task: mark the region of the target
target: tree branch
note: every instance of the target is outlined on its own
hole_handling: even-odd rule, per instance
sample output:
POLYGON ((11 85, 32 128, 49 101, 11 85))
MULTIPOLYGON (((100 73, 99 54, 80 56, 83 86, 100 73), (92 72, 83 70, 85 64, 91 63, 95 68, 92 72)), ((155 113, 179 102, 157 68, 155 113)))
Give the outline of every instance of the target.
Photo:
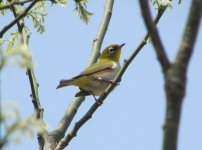
MULTIPOLYGON (((55 130, 50 133, 46 138, 47 144, 51 144, 46 146, 53 149, 54 149, 56 145, 64 136, 66 131, 75 115, 82 102, 84 101, 85 97, 75 97, 69 105, 64 115, 58 124, 55 130)), ((105 7, 101 21, 100 25, 97 32, 95 40, 93 41, 92 52, 91 50, 91 55, 88 62, 87 67, 90 66, 96 62, 98 58, 101 46, 102 43, 108 27, 112 13, 112 11, 114 0, 106 0, 105 7)), ((58 149, 58 145, 57 148, 55 149, 58 149)))
POLYGON ((113 6, 114 0, 106 0, 105 5, 105 6, 102 18, 97 32, 96 37, 93 42, 93 45, 91 53, 90 59, 87 66, 90 66, 96 62, 99 56, 99 54, 103 40, 108 28, 112 13, 113 6))
POLYGON ((22 12, 23 13, 19 15, 11 22, 0 31, 0 38, 2 38, 5 33, 13 26, 20 20, 25 17, 28 12, 39 0, 33 0, 31 4, 30 2, 30 5, 22 12))
POLYGON ((180 122, 181 110, 182 105, 184 96, 185 96, 186 84, 187 74, 187 70, 190 59, 193 52, 194 44, 196 40, 197 34, 199 29, 202 12, 202 1, 200 0, 193 0, 192 3, 184 33, 180 47, 177 55, 175 60, 173 64, 167 73, 166 78, 166 94, 167 100, 166 117, 164 127, 164 129, 163 150, 176 150, 177 148, 177 143, 179 127, 180 122))
MULTIPOLYGON (((33 68, 31 67, 32 68, 27 68, 27 73, 29 80, 32 93, 30 96, 31 96, 33 105, 35 110, 36 115, 36 119, 41 119, 42 121, 43 117, 43 109, 40 104, 38 93, 38 86, 39 86, 36 80, 36 79, 33 68)), ((24 32, 22 32, 26 30, 23 30, 25 26, 24 27, 24 22, 19 20, 18 22, 17 20, 18 29, 19 31, 22 35, 22 38, 26 38, 27 39, 22 39, 23 44, 28 44, 28 39, 29 41, 28 37, 29 38, 27 34, 24 32), (23 34, 26 34, 25 37, 23 34)), ((37 133, 39 145, 39 150, 43 150, 44 145, 44 141, 43 136, 39 133, 37 133)), ((16 18, 18 17, 16 13, 16 9, 18 9, 20 8, 16 6, 12 6, 12 10, 15 17, 16 18)))
MULTIPOLYGON (((140 6, 141 6, 141 10, 144 20, 146 26, 148 31, 149 31, 153 45, 155 48, 156 53, 159 61, 161 65, 164 75, 165 77, 166 72, 169 68, 170 67, 170 63, 167 56, 164 48, 159 35, 158 32, 157 28, 152 20, 151 14, 149 9, 148 0, 139 0, 140 6)), ((165 9, 164 7, 163 9, 165 9)))
MULTIPOLYGON (((38 86, 39 86, 36 80, 35 74, 34 73, 33 68, 27 68, 27 73, 29 80, 32 93, 30 96, 31 96, 33 105, 35 110, 36 115, 36 119, 40 119, 43 120, 43 115, 44 109, 41 107, 39 98, 38 93, 38 86)), ((42 135, 39 133, 37 133, 37 135, 39 146, 39 150, 43 150, 44 144, 44 140, 43 135, 42 135)))
POLYGON ((15 5, 25 5, 23 4, 28 3, 34 0, 26 0, 24 1, 13 1, 10 3, 6 5, 0 7, 0 10, 8 9, 15 5))
POLYGON ((187 22, 183 37, 177 56, 175 60, 175 63, 179 65, 181 64, 187 67, 190 59, 191 57, 192 52, 193 54, 193 49, 195 41, 197 36, 200 23, 201 17, 201 11, 202 7, 201 2, 200 0, 194 0, 192 3, 192 4, 188 20, 188 22, 187 22))
MULTIPOLYGON (((79 129, 91 118, 94 113, 98 108, 104 101, 109 94, 114 88, 117 84, 114 84, 120 81, 123 75, 130 64, 134 59, 140 51, 147 43, 147 41, 150 35, 148 32, 144 37, 140 44, 138 46, 134 51, 129 58, 129 59, 124 61, 124 64, 122 68, 117 75, 114 80, 109 86, 106 90, 99 98, 91 107, 88 111, 79 121, 75 123, 75 125, 72 130, 64 139, 60 141, 56 149, 57 150, 61 150, 65 148, 69 143, 76 135, 79 129)), ((154 21, 156 25, 158 23, 161 17, 165 11, 166 10, 165 8, 162 12, 158 12, 157 16, 156 16, 154 21)))

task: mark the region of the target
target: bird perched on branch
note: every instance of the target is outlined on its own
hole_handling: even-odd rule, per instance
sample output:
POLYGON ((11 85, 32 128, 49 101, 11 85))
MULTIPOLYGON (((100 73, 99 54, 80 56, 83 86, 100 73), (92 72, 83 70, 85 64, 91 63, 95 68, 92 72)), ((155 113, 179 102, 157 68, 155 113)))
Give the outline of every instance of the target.
POLYGON ((102 94, 106 89, 115 77, 119 71, 120 69, 120 65, 119 61, 121 52, 121 48, 126 44, 124 43, 120 45, 116 44, 114 44, 109 46, 104 49, 99 58, 98 62, 87 68, 78 75, 70 79, 65 80, 61 80, 58 86, 57 85, 57 89, 60 88, 67 86, 71 86, 71 85, 79 87, 80 91, 75 95, 76 97, 81 96, 93 95, 94 97, 102 95, 102 94))

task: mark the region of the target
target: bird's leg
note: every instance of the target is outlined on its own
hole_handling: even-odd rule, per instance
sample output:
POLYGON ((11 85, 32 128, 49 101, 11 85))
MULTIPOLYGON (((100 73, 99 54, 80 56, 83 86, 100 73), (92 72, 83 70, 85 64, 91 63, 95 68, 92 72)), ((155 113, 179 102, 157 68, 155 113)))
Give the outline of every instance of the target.
POLYGON ((97 99, 95 95, 90 91, 87 91, 91 94, 89 95, 92 95, 95 101, 97 102, 97 99))
POLYGON ((92 95, 94 98, 97 104, 100 106, 102 105, 102 103, 98 101, 99 100, 95 97, 96 96, 92 94, 92 95))
POLYGON ((100 106, 102 105, 102 103, 98 101, 98 100, 95 95, 92 94, 93 97, 96 103, 100 106))
POLYGON ((100 103, 94 94, 90 91, 88 91, 93 97, 97 104, 100 106, 102 103, 100 103))

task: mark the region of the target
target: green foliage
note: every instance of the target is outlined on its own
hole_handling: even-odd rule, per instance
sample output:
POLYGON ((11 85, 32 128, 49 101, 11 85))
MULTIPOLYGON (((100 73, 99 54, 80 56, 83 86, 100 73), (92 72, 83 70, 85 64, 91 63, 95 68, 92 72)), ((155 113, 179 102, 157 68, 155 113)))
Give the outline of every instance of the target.
POLYGON ((22 38, 24 38, 17 32, 13 32, 12 35, 14 37, 10 38, 13 40, 1 40, 0 42, 1 42, 0 44, 5 44, 5 42, 9 42, 8 43, 6 46, 6 50, 3 51, 1 48, 0 55, 0 59, 1 57, 3 58, 0 62, 0 66, 4 67, 2 66, 6 63, 5 62, 10 64, 17 65, 18 65, 23 68, 29 68, 33 67, 32 61, 31 52, 29 49, 28 45, 26 43, 22 42, 22 38), (12 42, 17 40, 18 41, 18 44, 16 44, 17 42, 12 42), (19 36, 18 38, 15 36, 19 36))
MULTIPOLYGON (((33 25, 37 32, 41 33, 45 32, 45 27, 44 22, 45 24, 45 18, 47 14, 46 11, 45 1, 38 1, 31 10, 27 13, 26 17, 29 18, 31 18, 33 25)), ((87 11, 86 6, 88 0, 74 0, 76 5, 75 9, 77 12, 79 17, 84 23, 88 24, 89 22, 89 17, 94 14, 90 13, 92 12, 87 11)), ((16 42, 17 42, 20 36, 19 32, 17 31, 15 31, 10 33, 10 38, 3 39, 0 39, 0 46, 1 46, 8 51, 12 49, 12 48, 16 46, 16 42)), ((66 0, 49 0, 53 3, 51 4, 58 4, 62 6, 68 5, 66 0)), ((16 10, 16 14, 18 15, 22 14, 25 9, 24 5, 15 5, 17 9, 16 10)), ((12 1, 2 0, 0 3, 0 7, 2 7, 8 4, 12 3, 12 1)), ((9 12, 6 11, 11 11, 11 9, 4 9, 0 10, 0 12, 3 16, 4 15, 9 12)), ((25 24, 24 28, 29 32, 28 26, 27 28, 25 24)), ((19 22, 22 23, 24 19, 19 22)))
POLYGON ((0 148, 4 147, 9 144, 14 142, 15 143, 19 143, 21 140, 22 136, 25 136, 30 138, 33 137, 33 136, 36 131, 41 133, 45 133, 44 123, 42 121, 34 119, 34 115, 32 115, 26 118, 22 118, 20 113, 15 103, 11 102, 5 102, 1 104, 1 109, 0 120, 1 128, 3 129, 1 133, 2 135, 0 138, 0 148))
POLYGON ((36 4, 33 9, 28 12, 27 16, 28 18, 31 17, 32 19, 32 21, 34 25, 34 27, 37 31, 37 32, 41 33, 45 32, 45 25, 44 27, 45 16, 48 14, 44 11, 46 11, 45 2, 43 1, 41 1, 37 3, 36 4))
POLYGON ((51 0, 52 4, 58 4, 62 6, 66 6, 67 5, 67 1, 65 0, 51 0))
MULTIPOLYGON (((29 16, 32 20, 34 27, 37 31, 37 32, 41 33, 45 32, 45 25, 44 27, 45 15, 46 17, 47 13, 45 13, 46 8, 45 5, 45 1, 39 1, 39 2, 35 4, 34 8, 28 12, 27 16, 29 19, 29 16)), ((16 44, 20 37, 20 33, 17 31, 10 33, 10 38, 5 38, 0 39, 0 46, 4 47, 6 50, 7 51, 11 50, 12 49, 16 46, 16 44)), ((16 6, 16 14, 19 15, 25 10, 20 6, 16 6)), ((5 11, 4 10, 9 10, 10 9, 5 9, 3 10, 1 11, 0 12, 3 14, 5 14, 5 11)), ((2 6, 8 3, 6 2, 2 2, 0 5, 2 6)), ((30 32, 29 30, 25 25, 24 29, 28 32, 30 32)), ((22 23, 22 21, 19 22, 22 23)))
POLYGON ((147 41, 145 42, 147 43, 151 43, 151 37, 148 37, 147 41))
POLYGON ((11 36, 10 39, 0 39, 0 46, 4 47, 2 46, 4 46, 6 50, 7 51, 11 50, 15 45, 17 40, 19 40, 20 36, 19 32, 17 31, 13 32, 11 32, 10 35, 11 36))
POLYGON ((89 22, 89 17, 93 15, 94 14, 86 10, 87 5, 85 4, 89 1, 87 0, 74 0, 76 5, 75 11, 76 9, 77 12, 79 17, 84 23, 88 24, 89 22))
POLYGON ((4 54, 2 49, 0 47, 0 71, 1 71, 6 62, 6 58, 4 54))
MULTIPOLYGON (((0 0, 0 7, 4 6, 10 3, 8 0, 0 0)), ((7 14, 5 13, 10 9, 2 9, 1 11, 0 9, 0 14, 3 15, 7 14)))
POLYGON ((166 7, 170 7, 171 9, 172 5, 172 1, 170 0, 150 0, 154 6, 155 6, 157 10, 161 10, 165 8, 166 7))

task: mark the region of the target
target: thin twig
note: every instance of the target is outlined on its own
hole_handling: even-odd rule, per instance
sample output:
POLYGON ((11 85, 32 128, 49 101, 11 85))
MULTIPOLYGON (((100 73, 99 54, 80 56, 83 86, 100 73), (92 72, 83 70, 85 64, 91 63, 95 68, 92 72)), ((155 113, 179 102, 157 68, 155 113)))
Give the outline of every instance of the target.
MULTIPOLYGON (((148 0, 139 0, 140 6, 141 6, 141 10, 144 20, 146 26, 148 31, 149 31, 153 45, 154 45, 158 59, 161 65, 164 75, 165 75, 167 70, 169 69, 170 65, 170 63, 166 54, 164 47, 162 43, 159 35, 158 32, 157 28, 154 23, 152 19, 151 14, 149 7, 148 0)), ((166 8, 165 6, 164 10, 166 8)))
MULTIPOLYGON (((33 105, 35 110, 36 115, 36 119, 44 120, 43 119, 43 114, 44 110, 41 106, 40 101, 38 95, 38 84, 37 82, 32 68, 27 68, 27 73, 29 80, 32 93, 30 96, 31 96, 33 105)), ((37 132, 37 136, 39 145, 39 150, 43 150, 44 144, 44 139, 42 134, 38 133, 37 132)))
MULTIPOLYGON (((32 103, 33 103, 36 114, 36 119, 41 119, 42 121, 43 117, 43 108, 41 107, 38 95, 38 84, 35 77, 34 73, 33 68, 27 68, 27 73, 29 80, 32 93, 31 95, 30 95, 32 99, 32 103)), ((23 44, 28 44, 28 40, 29 40, 27 35, 25 36, 22 34, 24 33, 23 30, 25 26, 24 27, 24 22, 19 20, 17 22, 18 27, 18 31, 21 33, 23 38, 27 38, 22 40, 23 44)), ((39 150, 43 150, 44 144, 44 140, 42 135, 40 134, 42 133, 37 133, 37 135, 39 146, 39 150)), ((12 11, 14 15, 15 19, 16 18, 18 17, 16 13, 16 9, 20 9, 19 8, 18 6, 12 6, 12 11)))
POLYGON ((33 0, 31 4, 30 2, 30 5, 19 15, 12 21, 0 31, 0 38, 2 38, 5 33, 13 26, 20 20, 26 16, 28 12, 39 0, 34 0, 34 2, 33 0))
POLYGON ((8 9, 15 5, 25 5, 23 4, 28 3, 34 0, 26 0, 24 1, 14 1, 8 4, 4 5, 0 7, 0 10, 8 9))
MULTIPOLYGON (((24 26, 23 22, 20 23, 20 21, 17 21, 17 23, 19 34, 20 32, 22 35, 22 30, 24 26), (22 24, 22 25, 21 26, 21 24, 22 24)), ((11 9, 15 18, 18 16, 15 9, 16 7, 13 5, 12 4, 11 9)))
MULTIPOLYGON (((91 118, 94 113, 98 108, 104 101, 109 94, 114 88, 116 85, 115 83, 119 82, 121 79, 126 70, 130 64, 140 51, 146 44, 149 37, 149 33, 147 33, 141 42, 129 58, 129 59, 124 61, 124 64, 122 68, 119 72, 115 78, 113 83, 111 83, 104 93, 101 95, 97 101, 97 102, 94 103, 88 111, 79 121, 75 123, 75 125, 70 133, 62 140, 60 142, 58 145, 56 150, 61 150, 66 147, 69 143, 76 135, 79 129, 91 118)), ((165 10, 163 11, 158 13, 154 21, 157 24, 161 17, 165 11, 165 10)))

